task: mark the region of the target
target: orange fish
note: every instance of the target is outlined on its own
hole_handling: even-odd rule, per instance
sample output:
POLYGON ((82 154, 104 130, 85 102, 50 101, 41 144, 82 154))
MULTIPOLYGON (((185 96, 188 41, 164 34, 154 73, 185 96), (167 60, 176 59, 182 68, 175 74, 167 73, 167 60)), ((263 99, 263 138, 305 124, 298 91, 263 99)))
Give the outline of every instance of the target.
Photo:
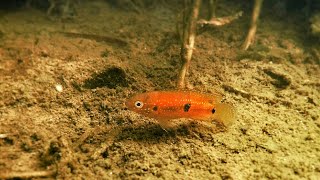
POLYGON ((235 118, 235 113, 234 108, 231 104, 221 103, 222 97, 218 94, 204 94, 191 91, 154 91, 136 95, 131 98, 125 103, 129 110, 133 111, 146 116, 157 120, 162 128, 166 128, 170 127, 170 120, 182 118, 187 118, 200 121, 217 121, 225 126, 229 126, 235 118))

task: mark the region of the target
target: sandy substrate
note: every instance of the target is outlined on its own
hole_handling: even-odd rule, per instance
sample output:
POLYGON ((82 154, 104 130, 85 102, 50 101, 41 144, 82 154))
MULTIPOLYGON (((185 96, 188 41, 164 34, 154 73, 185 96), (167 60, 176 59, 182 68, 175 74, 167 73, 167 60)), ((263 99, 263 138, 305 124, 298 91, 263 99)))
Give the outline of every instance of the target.
POLYGON ((220 2, 218 15, 224 16, 243 10, 245 15, 229 25, 217 28, 199 28, 189 77, 190 87, 195 91, 207 93, 218 92, 224 94, 225 101, 233 104, 237 111, 237 118, 233 125, 224 131, 199 125, 181 125, 166 132, 153 120, 127 110, 124 103, 133 94, 148 91, 174 89, 180 66, 180 46, 175 27, 179 5, 165 3, 143 9, 139 12, 112 7, 103 1, 94 1, 90 3, 83 2, 77 5, 77 16, 71 19, 48 18, 45 12, 33 9, 20 9, 0 14, 0 178, 38 176, 62 179, 136 178, 150 178, 181 179, 187 177, 193 179, 320 179, 320 89, 319 46, 308 34, 302 14, 292 12, 282 18, 268 11, 262 14, 255 45, 249 50, 241 52, 240 48, 247 31, 251 12, 249 4, 237 4, 233 2, 220 2))

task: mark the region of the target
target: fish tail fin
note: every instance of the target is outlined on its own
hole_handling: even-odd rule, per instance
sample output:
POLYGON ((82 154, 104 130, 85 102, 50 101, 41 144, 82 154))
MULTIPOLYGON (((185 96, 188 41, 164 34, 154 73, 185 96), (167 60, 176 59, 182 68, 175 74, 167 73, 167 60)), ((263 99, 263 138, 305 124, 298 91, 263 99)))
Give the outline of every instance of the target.
POLYGON ((234 106, 230 104, 222 103, 217 103, 215 107, 215 112, 213 116, 213 120, 214 120, 222 124, 226 127, 232 125, 236 117, 236 114, 234 106))

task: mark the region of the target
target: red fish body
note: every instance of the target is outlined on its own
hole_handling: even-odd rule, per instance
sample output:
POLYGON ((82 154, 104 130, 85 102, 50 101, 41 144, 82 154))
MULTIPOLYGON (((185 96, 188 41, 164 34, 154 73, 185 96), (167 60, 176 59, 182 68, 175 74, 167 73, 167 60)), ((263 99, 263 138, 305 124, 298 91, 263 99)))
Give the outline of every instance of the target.
POLYGON ((226 126, 230 125, 234 119, 235 115, 233 106, 225 103, 221 103, 222 96, 218 94, 211 94, 213 95, 199 93, 191 91, 155 91, 153 92, 149 92, 136 95, 129 99, 126 103, 128 109, 143 115, 156 119, 163 128, 171 126, 169 120, 173 119, 184 118, 189 118, 195 120, 206 121, 210 121, 214 120, 226 126))

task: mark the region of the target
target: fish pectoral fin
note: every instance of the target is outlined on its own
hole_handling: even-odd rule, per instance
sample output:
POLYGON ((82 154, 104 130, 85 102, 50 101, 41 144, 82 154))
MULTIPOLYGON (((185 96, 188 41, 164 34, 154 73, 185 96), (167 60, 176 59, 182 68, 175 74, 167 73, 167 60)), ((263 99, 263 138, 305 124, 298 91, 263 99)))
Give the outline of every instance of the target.
POLYGON ((170 122, 170 120, 168 119, 157 119, 158 122, 162 129, 167 130, 165 129, 169 129, 173 127, 174 127, 174 123, 170 122))
POLYGON ((234 109, 233 105, 225 103, 219 103, 215 105, 215 111, 213 115, 212 119, 222 124, 227 127, 233 124, 234 121, 236 116, 235 107, 234 109))

